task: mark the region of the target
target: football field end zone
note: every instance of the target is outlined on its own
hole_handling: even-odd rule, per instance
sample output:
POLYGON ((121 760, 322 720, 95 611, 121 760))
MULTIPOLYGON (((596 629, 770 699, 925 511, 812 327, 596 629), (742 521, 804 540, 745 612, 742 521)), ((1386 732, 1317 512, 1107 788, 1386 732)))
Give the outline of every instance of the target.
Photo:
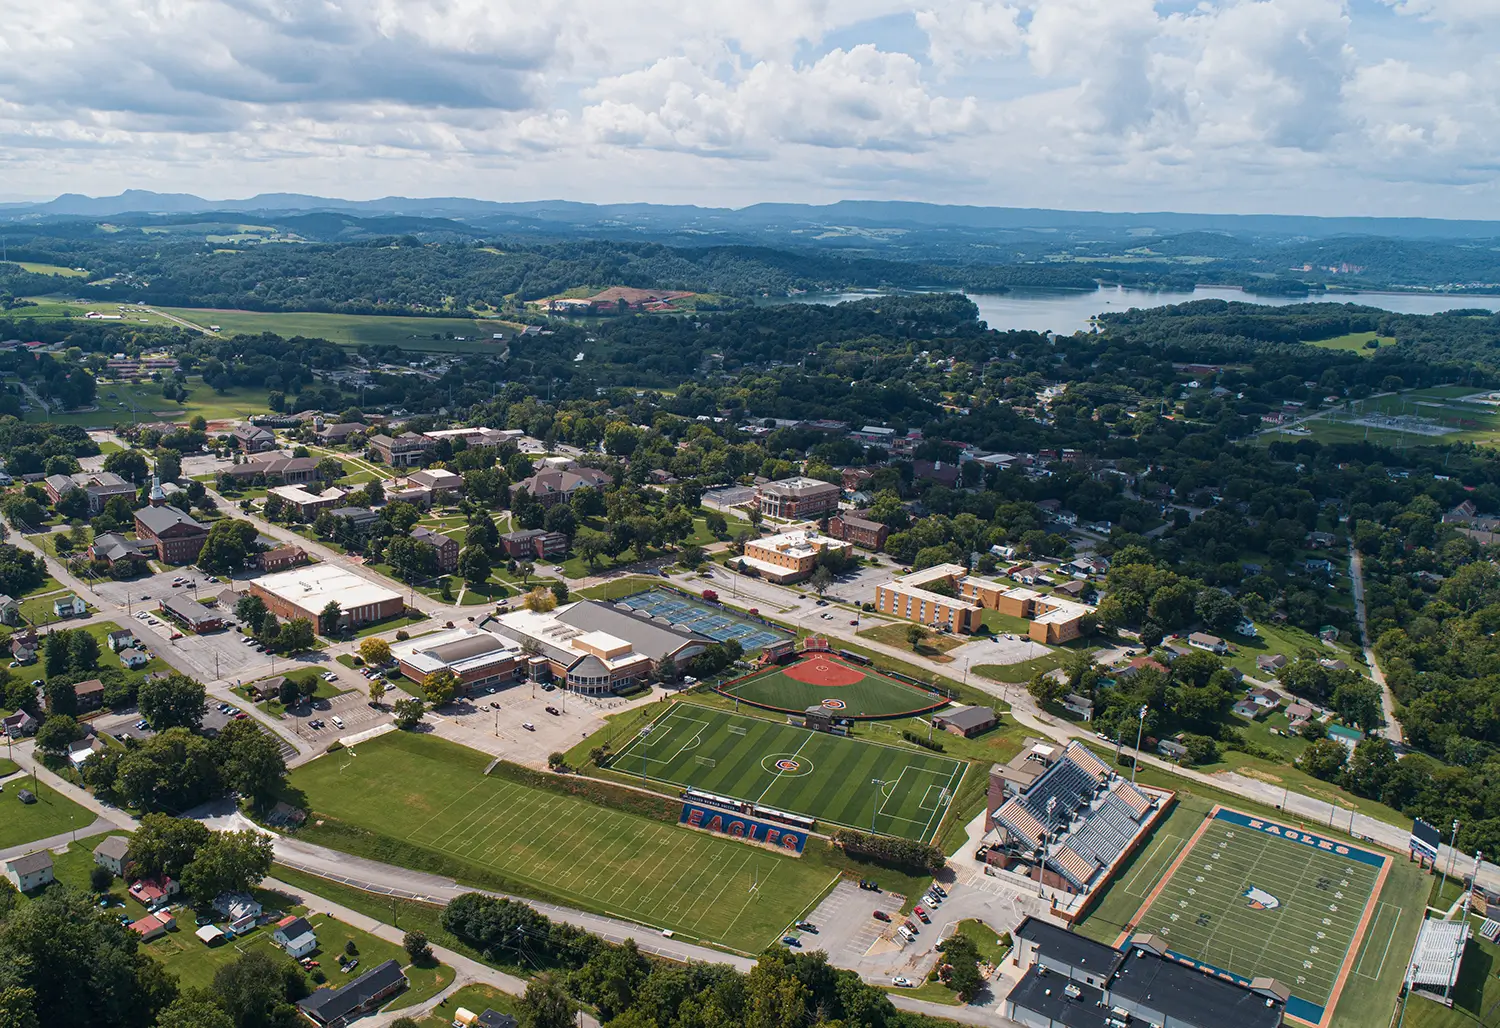
MULTIPOLYGON (((1392 856, 1353 846, 1337 843, 1349 855, 1357 854, 1372 859, 1360 861, 1364 863, 1379 861, 1380 870, 1373 884, 1331 987, 1326 1003, 1321 1006, 1293 995, 1287 1001, 1286 1020, 1313 1028, 1326 1028, 1331 1022, 1355 960, 1360 950, 1392 865, 1392 856)), ((1259 818, 1216 804, 1184 846, 1151 893, 1145 898, 1128 922, 1129 926, 1138 924, 1183 865, 1197 844, 1215 822, 1221 820, 1250 827, 1269 825, 1281 830, 1276 833, 1291 843, 1308 836, 1324 841, 1324 837, 1299 829, 1292 829, 1265 818, 1259 818)), ((1181 963, 1245 985, 1249 985, 1249 978, 1170 950, 1170 956, 1181 963)), ((1117 949, 1125 945, 1136 933, 1128 926, 1117 938, 1114 944, 1117 949)))
MULTIPOLYGON (((840 740, 853 746, 874 747, 907 757, 922 756, 953 765, 947 773, 948 803, 934 808, 920 808, 931 812, 924 822, 886 813, 891 820, 924 825, 922 838, 911 841, 930 842, 940 829, 971 769, 969 761, 944 755, 915 753, 899 747, 867 739, 830 735, 764 718, 701 705, 689 699, 674 699, 666 710, 643 725, 627 746, 619 751, 609 763, 609 770, 627 777, 676 789, 701 789, 698 785, 663 777, 629 765, 633 762, 642 764, 642 753, 634 750, 636 745, 675 719, 689 720, 699 725, 699 736, 721 724, 727 725, 731 719, 742 719, 781 728, 793 728, 812 737, 840 740), (711 721, 699 722, 689 714, 678 714, 684 707, 703 713, 711 721)), ((789 812, 812 818, 826 828, 810 830, 809 834, 827 838, 832 838, 832 829, 870 830, 868 826, 844 822, 816 812, 793 810, 789 812)), ((760 798, 735 795, 720 785, 717 791, 739 802, 758 804, 760 798)), ((902 768, 922 774, 941 775, 940 771, 908 764, 902 768)), ((884 807, 892 794, 880 790, 880 807, 884 807)), ((645 761, 664 766, 672 762, 646 756, 645 761)), ((889 837, 911 839, 907 835, 885 832, 889 837)))

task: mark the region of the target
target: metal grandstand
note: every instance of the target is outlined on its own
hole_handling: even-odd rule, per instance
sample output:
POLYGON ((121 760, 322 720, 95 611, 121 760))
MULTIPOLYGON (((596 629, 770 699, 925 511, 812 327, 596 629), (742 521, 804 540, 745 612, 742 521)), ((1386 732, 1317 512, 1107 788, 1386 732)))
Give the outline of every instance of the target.
POLYGON ((1471 927, 1467 919, 1451 921, 1436 919, 1428 919, 1423 921, 1407 972, 1408 991, 1426 997, 1449 1007, 1453 1006, 1453 992, 1458 980, 1463 953, 1470 935, 1471 927))
POLYGON ((1131 784, 1119 779, 1097 756, 1076 741, 1019 796, 1014 796, 992 814, 995 822, 1004 832, 1003 848, 1031 862, 1038 862, 1068 883, 1077 892, 1086 892, 1104 870, 1110 868, 1140 835, 1157 802, 1131 784))

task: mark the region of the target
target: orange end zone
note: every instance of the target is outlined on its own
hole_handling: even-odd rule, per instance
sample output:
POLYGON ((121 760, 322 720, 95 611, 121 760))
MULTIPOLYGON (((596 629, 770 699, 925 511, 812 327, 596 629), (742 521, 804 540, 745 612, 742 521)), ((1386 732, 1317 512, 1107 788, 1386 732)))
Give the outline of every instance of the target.
POLYGON ((806 659, 781 669, 782 673, 795 680, 811 685, 827 687, 836 687, 854 685, 865 679, 867 675, 862 671, 850 667, 827 657, 818 656, 806 659))

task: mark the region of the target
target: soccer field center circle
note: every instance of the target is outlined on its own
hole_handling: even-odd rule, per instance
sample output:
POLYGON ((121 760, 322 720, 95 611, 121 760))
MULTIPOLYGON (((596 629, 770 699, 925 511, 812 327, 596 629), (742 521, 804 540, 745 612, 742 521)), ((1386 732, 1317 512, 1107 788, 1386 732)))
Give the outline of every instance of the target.
POLYGON ((777 776, 786 778, 803 777, 811 774, 815 768, 813 762, 805 756, 793 754, 772 754, 762 758, 761 765, 767 772, 777 776))
POLYGON ((770 665, 715 687, 721 695, 765 710, 800 715, 816 705, 835 712, 841 717, 857 720, 897 719, 924 714, 945 706, 950 700, 923 688, 920 684, 903 681, 872 666, 862 666, 832 653, 812 651, 785 665, 770 665))

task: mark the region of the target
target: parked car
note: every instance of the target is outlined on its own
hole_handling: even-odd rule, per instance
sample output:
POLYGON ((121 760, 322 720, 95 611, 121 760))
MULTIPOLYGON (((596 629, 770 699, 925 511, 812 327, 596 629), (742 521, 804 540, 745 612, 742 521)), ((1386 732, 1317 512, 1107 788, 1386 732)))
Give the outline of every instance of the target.
POLYGON ((536 730, 535 726, 531 722, 526 722, 522 724, 523 729, 528 731, 535 732, 536 730))
POLYGON ((930 923, 930 917, 921 905, 914 908, 914 912, 919 919, 925 924, 930 923))
POLYGON ((337 728, 341 729, 345 728, 345 722, 338 716, 333 716, 331 719, 333 723, 337 728))
POLYGON ((873 912, 873 917, 877 920, 884 922, 890 922, 891 919, 889 915, 882 911, 878 910, 873 912))
POLYGON ((795 936, 787 935, 782 938, 782 943, 790 947, 800 947, 800 941, 795 936))
POLYGON ((813 933, 817 933, 818 930, 813 923, 806 921, 799 921, 795 923, 795 927, 800 930, 813 933))
POLYGON ((913 988, 914 986, 911 980, 902 976, 897 976, 892 979, 892 985, 901 988, 913 988))
POLYGON ((560 716, 560 711, 554 706, 549 705, 544 708, 547 713, 554 716, 560 716))
POLYGON ((948 895, 945 889, 938 884, 934 883, 931 887, 930 891, 942 898, 946 899, 948 895))

